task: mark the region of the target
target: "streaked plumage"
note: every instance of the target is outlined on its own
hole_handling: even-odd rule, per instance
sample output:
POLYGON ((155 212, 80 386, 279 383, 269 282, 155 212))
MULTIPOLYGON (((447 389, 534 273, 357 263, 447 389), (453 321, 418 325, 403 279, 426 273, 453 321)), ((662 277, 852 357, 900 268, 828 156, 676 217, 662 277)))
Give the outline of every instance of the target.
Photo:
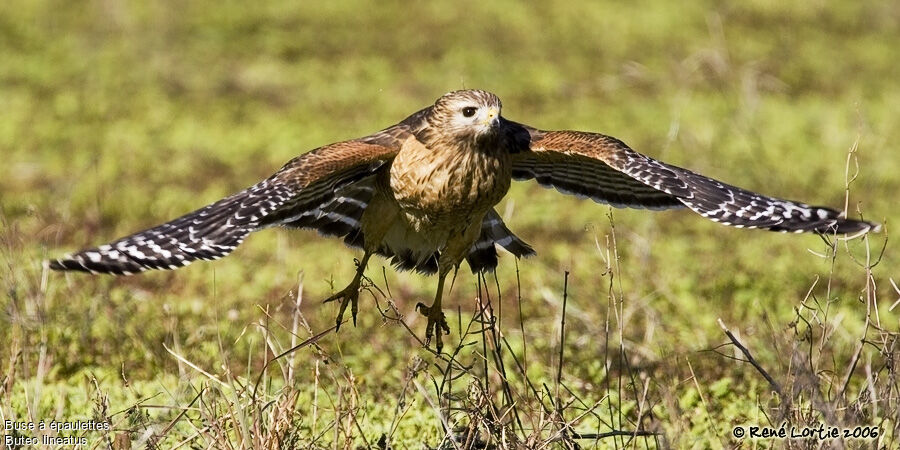
POLYGON ((644 156, 613 137, 574 131, 540 131, 502 118, 499 98, 485 91, 469 90, 450 92, 398 124, 367 137, 324 146, 293 159, 271 177, 243 191, 167 223, 104 245, 49 262, 50 269, 126 275, 149 269, 175 269, 198 259, 218 259, 235 249, 250 232, 277 225, 318 230, 321 234, 342 237, 347 244, 365 250, 355 278, 346 288, 328 300, 342 299, 338 325, 347 306, 352 304, 354 321, 360 280, 369 257, 374 253, 389 258, 396 267, 440 275, 434 305, 420 305, 429 318, 426 337, 436 336, 439 350, 441 331, 448 331, 440 309, 444 277, 465 259, 473 271, 493 270, 497 264, 497 244, 519 257, 534 254, 533 249, 512 233, 493 208, 505 195, 512 179, 533 179, 544 186, 618 207, 663 209, 687 207, 705 217, 727 225, 781 231, 831 233, 856 233, 879 229, 875 223, 845 218, 838 211, 756 194, 644 156))

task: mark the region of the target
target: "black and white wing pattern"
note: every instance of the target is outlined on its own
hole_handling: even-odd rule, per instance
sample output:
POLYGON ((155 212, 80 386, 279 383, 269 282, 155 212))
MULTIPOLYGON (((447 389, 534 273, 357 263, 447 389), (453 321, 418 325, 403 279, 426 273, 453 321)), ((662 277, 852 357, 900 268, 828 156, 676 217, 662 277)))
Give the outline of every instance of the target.
POLYGON ((518 179, 534 179, 542 185, 616 206, 660 209, 686 207, 711 220, 730 226, 788 232, 851 233, 878 231, 879 225, 866 221, 849 219, 834 209, 770 197, 742 189, 690 171, 652 159, 633 150, 618 139, 600 134, 571 131, 541 131, 514 124, 526 130, 529 136, 528 149, 514 154, 513 176, 518 179))
POLYGON ((367 179, 396 155, 400 145, 390 145, 391 139, 386 135, 376 139, 379 143, 360 140, 342 142, 322 147, 295 158, 269 178, 247 189, 169 222, 92 249, 84 250, 63 258, 49 261, 49 268, 56 270, 69 270, 126 275, 150 269, 176 269, 197 260, 211 260, 223 257, 236 248, 251 232, 274 225, 305 226, 328 230, 333 234, 346 235, 347 227, 341 228, 344 210, 341 203, 347 198, 337 194, 345 188, 361 182, 364 189, 367 179))

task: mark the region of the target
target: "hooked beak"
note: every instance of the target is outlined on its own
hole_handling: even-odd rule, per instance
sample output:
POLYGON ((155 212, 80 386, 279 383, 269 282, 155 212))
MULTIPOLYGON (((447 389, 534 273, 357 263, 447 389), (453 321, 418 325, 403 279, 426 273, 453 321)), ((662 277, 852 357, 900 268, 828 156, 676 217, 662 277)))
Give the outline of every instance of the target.
POLYGON ((495 108, 489 108, 486 119, 482 123, 483 125, 492 127, 493 128, 498 126, 500 117, 499 111, 495 108))

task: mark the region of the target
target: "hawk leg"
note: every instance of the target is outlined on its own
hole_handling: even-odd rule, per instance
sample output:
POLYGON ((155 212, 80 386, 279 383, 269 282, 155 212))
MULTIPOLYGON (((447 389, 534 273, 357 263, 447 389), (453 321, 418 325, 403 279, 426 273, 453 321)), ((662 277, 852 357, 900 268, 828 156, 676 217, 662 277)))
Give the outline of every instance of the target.
POLYGON ((428 318, 426 328, 425 341, 425 345, 428 346, 433 336, 435 339, 435 346, 437 353, 441 353, 443 345, 442 342, 442 334, 449 334, 450 330, 441 307, 442 293, 446 274, 442 269, 439 276, 436 296, 434 302, 431 306, 427 306, 421 302, 416 305, 416 310, 428 318))
POLYGON ((445 279, 451 269, 457 268, 476 241, 481 231, 484 213, 473 216, 461 233, 449 239, 445 248, 441 250, 438 263, 438 285, 434 302, 430 307, 418 302, 416 309, 428 318, 426 328, 425 343, 427 347, 434 336, 435 340, 435 349, 440 354, 442 349, 442 335, 451 333, 441 307, 442 298, 445 279))
POLYGON ((340 291, 324 300, 325 304, 326 303, 341 299, 341 305, 336 320, 335 332, 337 332, 342 324, 343 316, 348 306, 351 305, 351 313, 354 326, 356 326, 358 307, 358 299, 361 282, 367 263, 372 253, 366 251, 361 261, 358 262, 356 274, 350 284, 340 291))

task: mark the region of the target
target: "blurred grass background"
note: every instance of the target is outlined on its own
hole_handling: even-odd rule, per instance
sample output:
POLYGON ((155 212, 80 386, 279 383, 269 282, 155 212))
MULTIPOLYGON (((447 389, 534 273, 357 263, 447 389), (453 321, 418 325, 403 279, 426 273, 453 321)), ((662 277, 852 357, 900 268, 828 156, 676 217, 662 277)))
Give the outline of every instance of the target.
MULTIPOLYGON (((847 153, 857 144, 858 178, 850 185, 849 214, 892 225, 898 221, 900 114, 900 3, 889 1, 841 2, 537 2, 312 2, 38 1, 0 3, 0 233, 3 283, 0 353, 5 374, 0 413, 4 419, 78 419, 110 413, 126 437, 143 446, 178 414, 208 380, 167 352, 164 345, 212 373, 256 378, 267 356, 257 322, 290 324, 300 272, 303 280, 302 314, 313 333, 331 326, 337 307, 318 302, 351 278, 357 253, 311 232, 269 230, 252 236, 232 257, 179 270, 118 279, 42 272, 41 260, 80 248, 97 245, 188 212, 258 181, 301 152, 335 141, 362 136, 392 124, 450 90, 479 87, 500 95, 506 117, 541 128, 590 130, 616 136, 645 154, 754 190, 815 204, 844 206, 847 153), (144 401, 162 408, 132 407, 144 401)), ((890 286, 900 259, 890 244, 867 280, 865 241, 840 243, 835 260, 814 255, 831 251, 820 238, 725 228, 687 212, 612 211, 618 260, 614 283, 606 271, 612 226, 609 208, 520 182, 498 208, 511 228, 538 250, 538 256, 518 263, 505 254, 495 281, 488 277, 503 331, 521 358, 527 346, 528 378, 551 381, 556 370, 564 272, 569 271, 564 380, 573 398, 604 405, 574 425, 597 433, 617 428, 659 430, 665 439, 620 441, 635 446, 734 446, 729 430, 736 424, 763 422, 773 395, 752 367, 707 350, 726 342, 717 318, 738 331, 760 360, 790 375, 792 350, 816 341, 817 374, 839 384, 846 369, 852 376, 843 407, 868 390, 864 363, 850 365, 861 338, 872 339, 865 288, 877 285, 881 345, 855 357, 873 367, 897 360, 898 314, 887 310, 899 294, 890 286), (625 377, 632 387, 597 389, 623 373, 607 353, 619 349, 644 383, 625 377)), ((370 296, 362 296, 359 327, 346 327, 295 353, 293 387, 297 392, 297 445, 317 447, 374 445, 384 435, 395 448, 439 445, 446 434, 423 389, 408 392, 411 411, 391 425, 413 367, 425 360, 424 377, 440 374, 441 361, 426 350, 401 326, 381 319, 370 296), (342 428, 347 392, 353 392, 354 427, 342 428)), ((435 280, 392 270, 377 260, 367 273, 393 297, 409 328, 421 335, 425 324, 413 310, 416 301, 432 298, 435 280)), ((476 310, 477 280, 463 267, 445 305, 464 323, 476 310)), ((852 425, 898 426, 884 410, 898 401, 890 390, 852 425)), ((193 435, 186 418, 164 436, 171 445, 193 435)), ((874 260, 890 233, 869 237, 874 260)), ((595 439, 581 445, 612 445, 595 439)))

